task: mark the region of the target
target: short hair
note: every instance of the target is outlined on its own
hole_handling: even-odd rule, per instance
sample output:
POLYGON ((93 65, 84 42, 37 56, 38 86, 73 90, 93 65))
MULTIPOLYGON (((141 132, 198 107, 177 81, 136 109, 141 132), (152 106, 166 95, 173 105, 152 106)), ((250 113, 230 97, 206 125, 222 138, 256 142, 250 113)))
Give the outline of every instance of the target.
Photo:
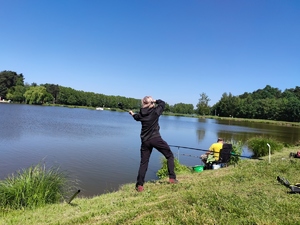
POLYGON ((223 139, 222 138, 218 138, 217 141, 218 142, 223 141, 223 139))

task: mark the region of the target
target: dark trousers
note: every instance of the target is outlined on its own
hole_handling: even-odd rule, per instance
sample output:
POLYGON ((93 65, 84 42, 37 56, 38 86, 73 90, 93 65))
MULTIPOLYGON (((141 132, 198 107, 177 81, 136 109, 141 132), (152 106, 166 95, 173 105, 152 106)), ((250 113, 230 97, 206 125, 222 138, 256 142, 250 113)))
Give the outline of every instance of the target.
POLYGON ((168 144, 160 137, 156 137, 151 139, 144 142, 142 142, 140 151, 141 155, 141 159, 140 164, 139 171, 138 173, 136 186, 141 185, 143 185, 145 181, 145 177, 148 167, 149 161, 153 148, 157 149, 160 153, 162 153, 167 160, 167 164, 169 176, 169 178, 176 179, 176 176, 174 170, 174 156, 168 144))

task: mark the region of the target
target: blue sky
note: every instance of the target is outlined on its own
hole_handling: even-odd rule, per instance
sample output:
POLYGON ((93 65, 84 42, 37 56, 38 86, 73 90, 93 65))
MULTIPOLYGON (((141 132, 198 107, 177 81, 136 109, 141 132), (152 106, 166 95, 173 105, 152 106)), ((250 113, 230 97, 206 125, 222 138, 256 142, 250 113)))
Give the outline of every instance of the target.
POLYGON ((203 91, 211 100, 208 104, 212 105, 219 101, 223 93, 238 95, 248 92, 252 92, 270 85, 283 91, 287 88, 294 88, 300 85, 300 0, 155 0, 4 0, 0 0, 0 71, 9 70, 23 74, 27 83, 46 83, 57 84, 83 91, 137 98, 149 95, 156 99, 162 99, 170 104, 183 103, 196 105, 203 91))

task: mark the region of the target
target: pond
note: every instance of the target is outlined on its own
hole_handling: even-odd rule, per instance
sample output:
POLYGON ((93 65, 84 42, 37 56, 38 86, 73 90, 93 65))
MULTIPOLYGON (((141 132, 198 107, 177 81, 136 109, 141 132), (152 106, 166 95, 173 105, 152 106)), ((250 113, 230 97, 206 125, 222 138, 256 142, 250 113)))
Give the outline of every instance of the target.
MULTIPOLYGON (((67 173, 70 179, 76 183, 77 188, 81 190, 81 196, 89 197, 116 190, 124 183, 135 183, 139 164, 140 132, 141 124, 137 122, 126 112, 60 107, 24 105, 20 104, 0 104, 0 179, 4 179, 9 175, 17 171, 42 162, 47 166, 59 166, 61 170, 67 173)), ((293 144, 300 139, 300 129, 296 127, 286 127, 267 124, 227 121, 222 120, 167 116, 160 116, 161 135, 169 144, 204 149, 208 149, 211 144, 216 141, 218 137, 222 137, 226 140, 244 141, 254 136, 260 135, 268 137, 272 137, 284 142, 293 144)), ((204 152, 180 148, 172 148, 172 150, 181 163, 188 166, 200 165, 200 159, 196 157, 189 157, 184 155, 200 156, 204 152)), ((145 181, 157 179, 156 172, 160 169, 162 155, 156 151, 153 151, 145 181)), ((250 157, 251 153, 245 146, 243 155, 250 157)))

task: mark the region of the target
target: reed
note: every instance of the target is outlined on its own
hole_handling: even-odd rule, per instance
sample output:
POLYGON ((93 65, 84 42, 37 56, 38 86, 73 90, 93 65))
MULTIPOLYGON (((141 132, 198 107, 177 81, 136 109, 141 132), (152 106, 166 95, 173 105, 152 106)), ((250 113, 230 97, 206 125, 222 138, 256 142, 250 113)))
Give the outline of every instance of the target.
POLYGON ((57 168, 53 167, 47 170, 45 165, 38 164, 25 169, 23 169, 9 176, 4 180, 0 180, 0 208, 5 209, 15 209, 34 208, 46 205, 52 203, 57 203, 61 201, 66 193, 67 181, 66 175, 57 168))
POLYGON ((274 152, 278 152, 282 150, 284 146, 284 144, 276 140, 271 138, 257 137, 253 137, 247 141, 249 149, 251 149, 253 152, 255 157, 260 157, 265 156, 269 154, 269 149, 267 144, 269 144, 271 148, 270 149, 272 155, 274 152))

